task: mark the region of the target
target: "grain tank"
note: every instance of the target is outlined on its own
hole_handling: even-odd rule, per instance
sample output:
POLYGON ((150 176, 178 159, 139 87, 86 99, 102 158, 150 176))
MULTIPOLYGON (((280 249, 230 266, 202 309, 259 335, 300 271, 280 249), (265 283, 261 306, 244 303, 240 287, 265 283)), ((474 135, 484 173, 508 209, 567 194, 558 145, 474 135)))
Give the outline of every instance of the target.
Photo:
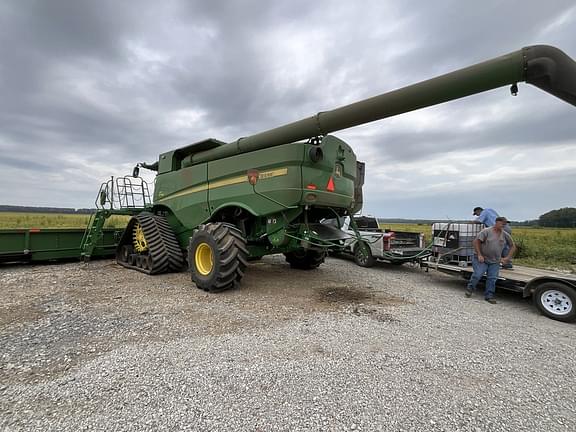
POLYGON ((313 116, 228 143, 211 138, 161 154, 155 163, 138 165, 157 171, 153 203, 130 220, 117 250, 117 260, 121 265, 151 274, 182 270, 188 264, 194 282, 200 289, 218 291, 230 288, 240 282, 249 260, 276 253, 283 253, 293 268, 314 269, 322 263, 327 250, 340 248, 343 244, 342 231, 320 223, 323 219, 351 215, 361 209, 364 165, 358 161, 351 146, 329 133, 508 85, 514 95, 518 92, 517 83, 526 81, 576 106, 576 62, 556 48, 538 44, 450 73, 313 116))

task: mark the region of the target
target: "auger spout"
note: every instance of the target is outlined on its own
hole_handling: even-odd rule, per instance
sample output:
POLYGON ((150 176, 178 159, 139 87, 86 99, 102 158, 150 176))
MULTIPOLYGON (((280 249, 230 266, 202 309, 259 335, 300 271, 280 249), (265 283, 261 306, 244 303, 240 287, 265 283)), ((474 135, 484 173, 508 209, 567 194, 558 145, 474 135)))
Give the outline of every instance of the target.
POLYGON ((554 47, 545 45, 535 45, 434 78, 325 112, 320 112, 313 116, 250 136, 213 148, 195 153, 190 158, 191 165, 256 150, 299 141, 408 112, 461 98, 508 85, 514 86, 519 82, 527 82, 571 104, 576 106, 576 62, 562 51, 554 47))

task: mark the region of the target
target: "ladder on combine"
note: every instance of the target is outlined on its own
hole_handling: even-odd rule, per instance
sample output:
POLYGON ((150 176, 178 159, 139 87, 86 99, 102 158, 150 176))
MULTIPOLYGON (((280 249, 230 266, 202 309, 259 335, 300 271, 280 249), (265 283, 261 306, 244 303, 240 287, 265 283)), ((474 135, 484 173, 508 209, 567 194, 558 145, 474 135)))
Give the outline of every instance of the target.
POLYGON ((101 185, 95 202, 96 210, 91 216, 87 227, 84 233, 81 245, 81 256, 82 260, 86 261, 90 260, 96 246, 103 236, 103 230, 106 220, 113 215, 119 215, 132 216, 141 212, 151 207, 152 203, 147 182, 140 177, 132 177, 127 176, 116 178, 112 177, 101 185))

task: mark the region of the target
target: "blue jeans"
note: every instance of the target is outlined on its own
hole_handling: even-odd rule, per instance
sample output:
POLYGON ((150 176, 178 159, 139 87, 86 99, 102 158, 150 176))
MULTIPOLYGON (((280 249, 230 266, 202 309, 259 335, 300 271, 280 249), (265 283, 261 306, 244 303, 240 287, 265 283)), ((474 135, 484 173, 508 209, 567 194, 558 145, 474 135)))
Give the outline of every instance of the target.
POLYGON ((468 283, 467 290, 470 291, 474 291, 478 283, 484 274, 486 273, 486 281, 484 295, 485 299, 493 298, 495 293, 495 287, 499 272, 499 268, 500 266, 498 262, 494 263, 487 263, 489 262, 480 263, 476 255, 475 254, 472 261, 473 269, 473 274, 468 283))

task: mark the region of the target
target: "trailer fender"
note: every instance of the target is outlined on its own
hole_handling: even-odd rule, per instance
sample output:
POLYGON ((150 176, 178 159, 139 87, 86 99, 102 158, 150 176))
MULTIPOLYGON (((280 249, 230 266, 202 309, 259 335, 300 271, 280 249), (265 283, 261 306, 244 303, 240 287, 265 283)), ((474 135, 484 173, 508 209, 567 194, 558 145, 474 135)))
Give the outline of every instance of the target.
POLYGON ((537 288, 542 284, 548 282, 554 282, 561 283, 576 289, 576 283, 564 279, 545 276, 543 277, 539 277, 534 279, 527 283, 523 290, 523 298, 530 297, 537 288))

